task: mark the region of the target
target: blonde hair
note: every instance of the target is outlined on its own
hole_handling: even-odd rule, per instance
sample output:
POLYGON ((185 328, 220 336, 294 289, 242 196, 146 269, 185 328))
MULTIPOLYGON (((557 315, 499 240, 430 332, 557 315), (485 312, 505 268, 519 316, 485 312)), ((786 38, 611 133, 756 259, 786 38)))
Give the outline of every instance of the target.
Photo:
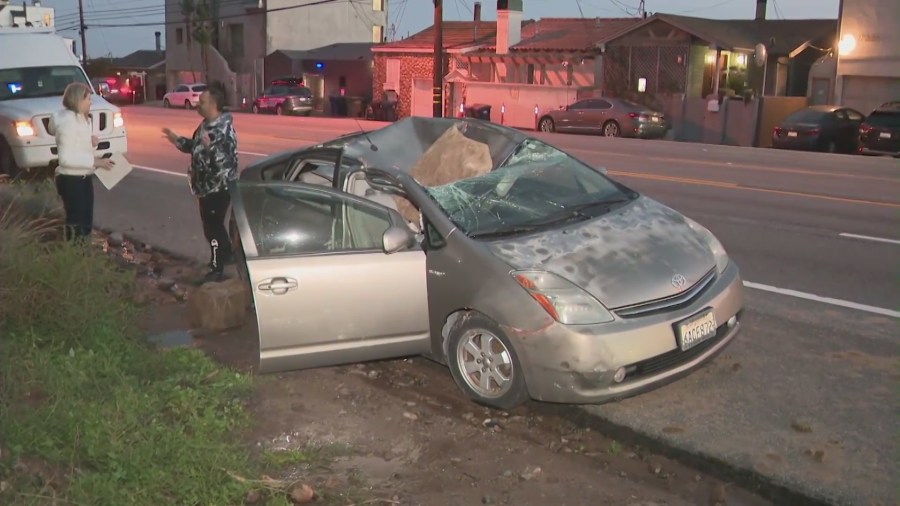
POLYGON ((66 86, 63 96, 62 103, 65 108, 77 114, 80 114, 78 107, 81 101, 92 93, 92 89, 83 83, 77 82, 73 82, 66 86))

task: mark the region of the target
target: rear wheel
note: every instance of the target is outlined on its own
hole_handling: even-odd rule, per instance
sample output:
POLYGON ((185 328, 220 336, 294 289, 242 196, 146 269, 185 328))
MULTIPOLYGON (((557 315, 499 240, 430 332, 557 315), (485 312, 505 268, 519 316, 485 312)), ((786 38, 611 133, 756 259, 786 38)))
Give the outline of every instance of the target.
POLYGON ((275 111, 276 115, 283 115, 283 109, 281 105, 277 105, 275 111))
POLYGON ((603 132, 604 136, 609 137, 619 137, 620 131, 619 124, 615 121, 609 121, 603 125, 603 132))
POLYGON ((499 409, 509 410, 527 401, 529 397, 519 359, 509 339, 495 322, 479 314, 462 317, 450 332, 448 351, 448 364, 455 382, 469 397, 479 403, 499 409))

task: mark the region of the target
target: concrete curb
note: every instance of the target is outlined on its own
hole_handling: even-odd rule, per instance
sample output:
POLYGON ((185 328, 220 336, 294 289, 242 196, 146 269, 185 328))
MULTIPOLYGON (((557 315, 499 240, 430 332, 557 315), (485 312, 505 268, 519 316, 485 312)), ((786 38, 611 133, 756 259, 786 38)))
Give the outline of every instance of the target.
POLYGON ((538 404, 537 410, 568 420, 581 428, 588 428, 631 446, 638 446, 651 452, 674 460, 728 483, 733 483, 778 505, 805 506, 846 506, 843 504, 831 501, 824 497, 814 496, 791 487, 759 472, 732 464, 717 457, 684 448, 664 441, 648 433, 634 429, 628 426, 613 422, 588 412, 576 405, 538 404))

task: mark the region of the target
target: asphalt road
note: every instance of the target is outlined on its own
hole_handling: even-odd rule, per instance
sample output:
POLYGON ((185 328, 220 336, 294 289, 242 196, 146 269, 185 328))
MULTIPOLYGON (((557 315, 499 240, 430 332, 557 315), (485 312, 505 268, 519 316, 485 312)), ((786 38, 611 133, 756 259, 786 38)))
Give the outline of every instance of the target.
MULTIPOLYGON (((540 134, 542 138, 593 165, 606 167, 614 178, 706 225, 720 238, 748 282, 748 313, 742 337, 710 366, 684 380, 631 400, 586 409, 608 422, 759 475, 788 486, 843 504, 897 503, 900 402, 896 397, 898 348, 900 221, 900 165, 897 160, 587 136, 540 134)), ((124 109, 129 138, 129 160, 139 168, 110 193, 98 187, 97 225, 132 234, 157 246, 201 259, 206 255, 195 205, 183 176, 189 159, 164 141, 160 129, 166 126, 189 136, 199 119, 195 112, 137 107, 124 109)), ((357 130, 378 128, 378 124, 348 120, 240 115, 236 116, 241 167, 274 152, 308 145, 357 130)))

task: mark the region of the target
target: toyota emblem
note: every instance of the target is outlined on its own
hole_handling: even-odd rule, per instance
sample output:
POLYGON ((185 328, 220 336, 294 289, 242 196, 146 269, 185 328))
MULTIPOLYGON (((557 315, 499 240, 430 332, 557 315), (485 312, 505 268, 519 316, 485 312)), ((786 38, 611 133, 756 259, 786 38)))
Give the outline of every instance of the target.
POLYGON ((685 277, 680 274, 675 274, 671 280, 672 285, 677 289, 680 289, 684 287, 687 281, 685 277))

